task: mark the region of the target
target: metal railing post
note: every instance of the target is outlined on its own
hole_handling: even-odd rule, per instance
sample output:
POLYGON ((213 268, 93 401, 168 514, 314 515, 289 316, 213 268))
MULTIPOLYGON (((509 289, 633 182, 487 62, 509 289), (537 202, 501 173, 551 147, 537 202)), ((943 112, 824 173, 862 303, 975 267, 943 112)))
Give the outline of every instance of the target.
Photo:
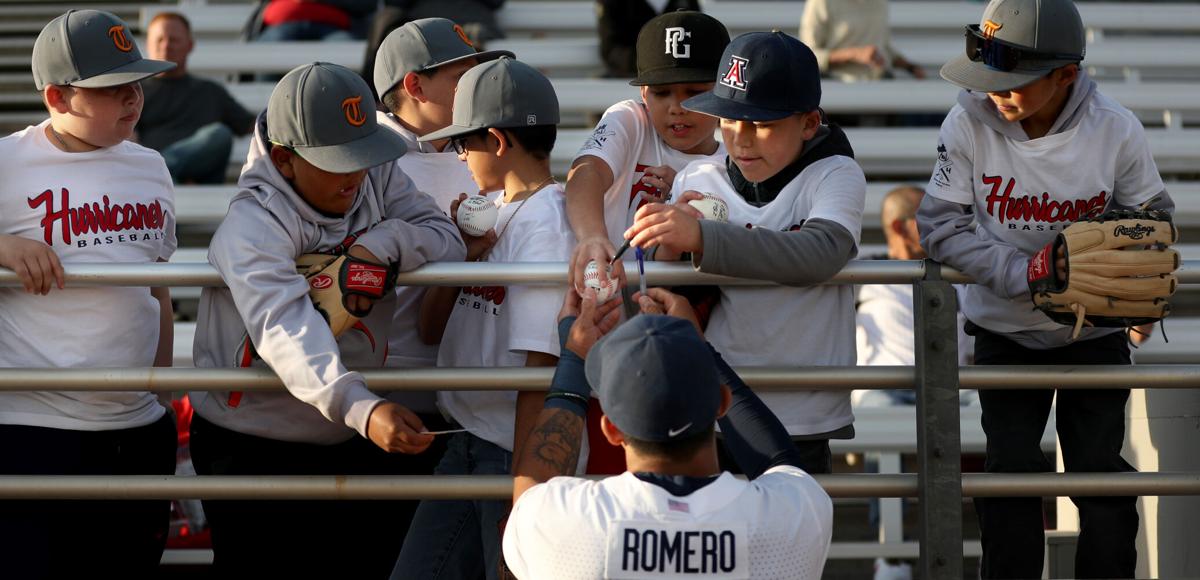
POLYGON ((953 287, 940 276, 940 264, 926 258, 924 278, 914 282, 913 298, 917 428, 917 447, 919 463, 918 485, 921 514, 919 522, 920 555, 918 576, 927 580, 950 579, 958 580, 963 577, 962 494, 960 454, 960 426, 956 299, 953 287))

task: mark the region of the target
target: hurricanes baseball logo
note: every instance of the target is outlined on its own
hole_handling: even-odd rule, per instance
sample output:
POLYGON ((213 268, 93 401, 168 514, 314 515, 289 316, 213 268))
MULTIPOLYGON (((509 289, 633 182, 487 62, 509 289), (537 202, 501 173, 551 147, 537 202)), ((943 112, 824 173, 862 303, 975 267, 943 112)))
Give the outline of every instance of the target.
POLYGON ((361 106, 362 97, 360 96, 346 98, 341 104, 346 119, 349 124, 355 127, 362 126, 367 120, 366 115, 361 111, 361 106))
POLYGON ((473 43, 460 25, 456 24, 453 27, 453 29, 464 43, 473 48, 475 48, 473 43))
POLYGON ((730 57, 729 70, 721 77, 720 84, 733 88, 737 90, 745 91, 747 86, 745 78, 745 70, 748 64, 748 60, 735 55, 730 57))
POLYGON ((669 54, 676 58, 690 58, 690 44, 684 44, 683 41, 692 34, 681 27, 670 27, 665 30, 665 54, 669 54))
POLYGON ((108 34, 112 40, 116 48, 123 52, 130 52, 133 48, 133 44, 127 37, 125 33, 125 27, 122 25, 114 25, 108 29, 108 34))
POLYGON ((984 38, 989 39, 994 38, 996 32, 1002 28, 1003 24, 989 20, 985 20, 981 26, 981 30, 984 38))

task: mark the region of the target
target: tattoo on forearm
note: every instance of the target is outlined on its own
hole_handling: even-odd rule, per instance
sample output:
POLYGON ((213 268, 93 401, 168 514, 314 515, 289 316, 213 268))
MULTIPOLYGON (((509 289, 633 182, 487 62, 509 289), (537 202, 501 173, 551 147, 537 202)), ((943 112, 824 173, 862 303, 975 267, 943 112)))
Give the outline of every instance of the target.
POLYGON ((579 459, 584 420, 572 412, 560 409, 548 410, 548 415, 545 420, 537 425, 531 435, 529 444, 531 454, 545 466, 560 475, 571 475, 575 473, 579 459))

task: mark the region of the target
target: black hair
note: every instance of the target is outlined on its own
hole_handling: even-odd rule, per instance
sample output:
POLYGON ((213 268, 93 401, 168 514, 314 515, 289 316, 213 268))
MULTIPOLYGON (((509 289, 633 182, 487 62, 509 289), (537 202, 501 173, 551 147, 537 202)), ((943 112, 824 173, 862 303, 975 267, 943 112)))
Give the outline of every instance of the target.
POLYGON ((676 440, 661 442, 653 442, 641 440, 626 435, 625 440, 638 454, 667 460, 678 463, 689 461, 702 449, 714 440, 715 423, 698 432, 676 440))
POLYGON ((536 159, 543 160, 549 159, 557 138, 557 125, 534 125, 499 129, 509 135, 527 152, 536 159))

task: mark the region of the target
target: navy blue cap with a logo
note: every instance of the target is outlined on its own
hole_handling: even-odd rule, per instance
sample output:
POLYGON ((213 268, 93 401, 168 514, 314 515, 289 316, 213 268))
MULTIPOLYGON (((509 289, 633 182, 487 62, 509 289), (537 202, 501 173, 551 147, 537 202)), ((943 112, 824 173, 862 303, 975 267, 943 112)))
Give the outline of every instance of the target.
POLYGON ((807 113, 820 107, 821 94, 820 73, 817 60, 811 49, 797 39, 780 31, 746 33, 735 38, 725 49, 713 90, 691 98, 682 103, 685 108, 720 118, 750 121, 769 121, 781 119, 797 113, 807 113))
POLYGON ((690 322, 680 318, 654 315, 638 315, 596 343, 589 353, 584 367, 588 382, 597 394, 604 414, 623 433, 638 440, 652 442, 667 442, 684 438, 710 428, 718 417, 722 396, 715 362, 709 347, 690 322))

